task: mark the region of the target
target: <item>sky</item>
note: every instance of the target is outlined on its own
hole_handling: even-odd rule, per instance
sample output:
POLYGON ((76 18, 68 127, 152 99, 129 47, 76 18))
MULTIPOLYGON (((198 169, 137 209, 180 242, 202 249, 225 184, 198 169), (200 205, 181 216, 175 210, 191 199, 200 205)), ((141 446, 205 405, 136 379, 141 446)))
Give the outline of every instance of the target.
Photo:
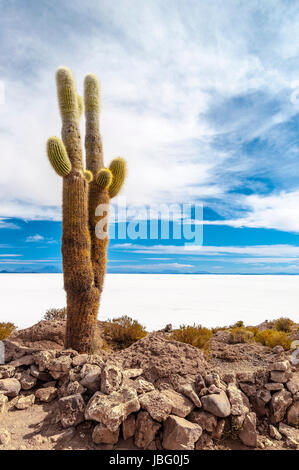
POLYGON ((59 135, 61 126, 56 97, 55 71, 60 64, 70 67, 76 78, 78 91, 82 92, 84 76, 92 71, 100 77, 102 94, 101 130, 106 164, 114 157, 120 155, 126 158, 129 170, 126 184, 113 209, 116 216, 111 220, 108 272, 185 273, 299 274, 299 3, 291 0, 232 0, 207 2, 203 0, 152 0, 146 3, 135 0, 71 0, 9 0, 0 0, 0 134, 1 150, 0 195, 0 272, 61 272, 61 180, 50 167, 46 154, 46 141, 49 136, 59 135), (156 237, 140 236, 140 223, 144 231, 155 218, 148 209, 163 204, 175 206, 174 214, 164 214, 162 220, 170 226, 169 237, 164 237, 161 229, 156 237), (173 237, 175 230, 185 228, 198 233, 196 240, 173 237), (198 217, 182 213, 183 204, 199 208, 198 217))

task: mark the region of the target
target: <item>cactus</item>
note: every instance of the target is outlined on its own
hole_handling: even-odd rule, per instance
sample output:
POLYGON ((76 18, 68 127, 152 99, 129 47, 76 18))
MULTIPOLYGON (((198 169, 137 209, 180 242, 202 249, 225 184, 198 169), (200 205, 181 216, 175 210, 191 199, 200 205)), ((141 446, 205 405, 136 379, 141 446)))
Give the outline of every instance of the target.
POLYGON ((99 128, 100 98, 100 84, 94 73, 86 76, 84 84, 84 100, 77 94, 75 81, 71 71, 65 67, 60 67, 56 74, 58 102, 62 121, 62 141, 56 137, 52 137, 48 140, 47 147, 48 158, 56 173, 63 177, 62 232, 62 248, 64 286, 67 296, 67 319, 65 347, 74 349, 82 353, 93 353, 95 327, 106 268, 108 240, 108 227, 104 226, 104 236, 97 237, 95 230, 97 223, 107 216, 110 199, 118 194, 124 182, 126 173, 126 162, 119 157, 111 161, 109 169, 104 166, 101 136, 99 128), (79 122, 84 110, 86 121, 85 149, 86 155, 86 170, 83 163, 79 122), (98 215, 96 209, 101 203, 104 210, 98 215))

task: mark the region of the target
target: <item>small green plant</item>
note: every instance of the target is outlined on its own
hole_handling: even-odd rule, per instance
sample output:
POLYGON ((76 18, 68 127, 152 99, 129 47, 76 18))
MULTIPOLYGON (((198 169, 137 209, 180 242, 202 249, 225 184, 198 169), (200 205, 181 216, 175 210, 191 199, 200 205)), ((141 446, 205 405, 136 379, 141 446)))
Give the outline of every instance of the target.
POLYGON ((1 322, 0 325, 0 340, 3 340, 9 337, 17 328, 13 323, 7 322, 1 322))
POLYGON ((244 326, 244 322, 242 321, 237 321, 236 323, 230 326, 230 328, 243 328, 244 326))
POLYGON ((63 308, 52 308, 46 311, 46 312, 43 319, 53 321, 56 320, 65 320, 67 312, 65 307, 63 308))
POLYGON ((281 317, 274 322, 274 326, 275 330, 284 332, 289 333, 292 331, 292 327, 294 323, 291 319, 287 318, 281 317))
POLYGON ((128 347, 145 336, 147 332, 146 333, 145 327, 141 325, 138 321, 131 318, 127 316, 123 316, 108 321, 104 328, 103 334, 106 344, 115 350, 124 349, 128 347))
POLYGON ((201 325, 194 325, 192 326, 181 325, 179 329, 175 330, 171 336, 170 339, 181 342, 186 343, 201 349, 208 350, 209 346, 209 342, 213 335, 213 333, 210 329, 202 327, 201 325))
POLYGON ((289 350, 291 345, 292 341, 285 332, 270 329, 268 330, 259 331, 255 336, 255 341, 260 343, 271 348, 276 347, 274 346, 281 345, 285 350, 289 350))

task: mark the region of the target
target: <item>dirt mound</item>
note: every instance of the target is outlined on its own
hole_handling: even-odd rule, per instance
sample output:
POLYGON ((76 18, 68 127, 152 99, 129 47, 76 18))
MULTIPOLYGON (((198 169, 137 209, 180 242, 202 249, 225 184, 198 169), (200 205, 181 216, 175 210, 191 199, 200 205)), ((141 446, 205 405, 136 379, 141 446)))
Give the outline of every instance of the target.
MULTIPOLYGON (((25 347, 41 350, 51 349, 62 350, 64 346, 64 340, 66 324, 66 320, 43 320, 30 327, 13 333, 9 338, 13 342, 25 347)), ((98 321, 96 336, 97 345, 98 343, 100 348, 102 344, 101 335, 101 323, 98 321)))
POLYGON ((144 370, 143 376, 149 381, 153 383, 156 387, 160 389, 169 384, 175 388, 180 384, 193 382, 198 375, 206 373, 209 367, 202 351, 190 345, 167 339, 169 334, 162 332, 155 332, 149 334, 145 337, 124 350, 113 354, 110 359, 118 363, 124 368, 140 368, 144 370))

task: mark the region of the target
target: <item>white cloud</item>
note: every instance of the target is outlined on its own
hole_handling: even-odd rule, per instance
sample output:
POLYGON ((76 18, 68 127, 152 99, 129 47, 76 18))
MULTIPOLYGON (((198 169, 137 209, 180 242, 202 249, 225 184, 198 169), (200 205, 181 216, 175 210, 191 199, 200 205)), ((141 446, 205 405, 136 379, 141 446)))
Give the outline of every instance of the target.
POLYGON ((28 243, 38 243, 42 242, 48 244, 55 244, 58 242, 52 238, 48 238, 40 235, 41 234, 36 234, 34 235, 28 236, 25 241, 28 243))
MULTIPOLYGON (((228 120, 221 129, 206 118, 205 113, 219 102, 253 90, 265 92, 270 98, 291 87, 291 82, 299 77, 295 59, 298 52, 298 10, 280 1, 261 7, 256 0, 247 3, 190 1, 186 2, 99 2, 74 0, 70 7, 67 2, 60 2, 55 24, 38 22, 30 9, 19 11, 14 31, 8 15, 2 30, 6 55, 13 51, 11 65, 2 71, 6 89, 5 103, 0 106, 1 126, 0 130, 1 146, 5 161, 0 174, 0 216, 57 220, 61 219, 61 179, 54 174, 47 161, 45 146, 47 136, 60 133, 60 121, 57 110, 54 71, 62 62, 73 68, 81 92, 83 76, 91 70, 101 78, 103 107, 101 122, 106 164, 114 156, 120 154, 127 158, 129 167, 128 181, 123 192, 131 206, 161 202, 190 202, 198 199, 215 198, 234 205, 237 200, 226 194, 241 181, 237 171, 251 166, 244 156, 232 170, 233 176, 224 177, 231 155, 230 150, 216 148, 212 145, 214 137, 223 132, 243 131, 243 139, 268 135, 276 122, 284 122, 298 110, 287 100, 276 113, 260 116, 255 109, 248 109, 240 119, 228 120), (42 40, 39 29, 44 26, 58 33, 47 41, 42 40), (64 9, 71 21, 65 25, 64 9), (258 15, 263 21, 263 28, 256 21, 258 15), (28 77, 22 73, 22 65, 28 72, 28 77), (16 116, 23 125, 16 126, 16 116), (28 36, 28 23, 32 27, 28 36)), ((249 216, 230 221, 234 226, 281 227, 287 230, 298 230, 298 219, 293 209, 283 215, 279 210, 263 208, 263 201, 258 197, 245 197, 249 216)))
POLYGON ((124 249, 132 252, 139 253, 161 254, 192 255, 196 254, 206 256, 213 255, 246 255, 251 256, 288 257, 295 258, 299 257, 299 246, 287 245, 265 245, 243 246, 203 246, 187 245, 183 246, 169 245, 163 245, 145 246, 125 243, 127 244, 117 244, 112 247, 116 249, 124 249))

